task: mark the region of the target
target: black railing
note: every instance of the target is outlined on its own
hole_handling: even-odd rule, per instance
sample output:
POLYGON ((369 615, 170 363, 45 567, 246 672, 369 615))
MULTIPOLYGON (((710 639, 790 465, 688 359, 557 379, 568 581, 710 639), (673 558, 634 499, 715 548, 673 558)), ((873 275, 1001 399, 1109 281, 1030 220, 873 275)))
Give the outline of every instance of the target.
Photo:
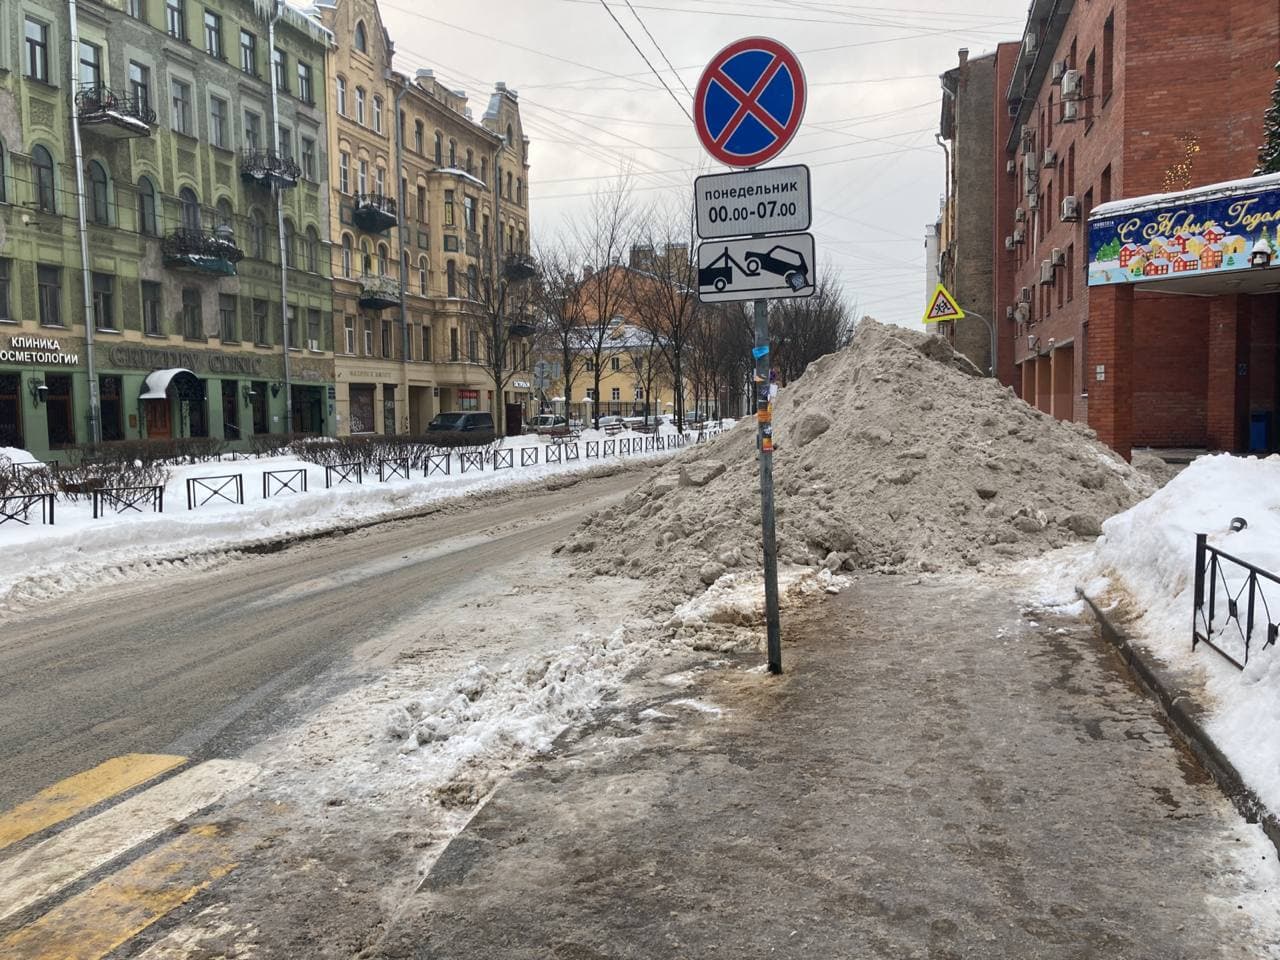
POLYGON ((471 470, 483 470, 484 466, 484 454, 480 451, 472 452, 461 452, 459 457, 460 469, 460 473, 466 473, 471 470))
POLYGON ((284 186, 295 185, 300 178, 302 173, 300 165, 290 157, 277 155, 273 150, 245 150, 242 156, 240 166, 241 174, 244 179, 266 184, 272 182, 284 186))
POLYGON ((115 123, 129 126, 142 135, 149 135, 149 128, 156 125, 157 117, 156 111, 150 107, 145 97, 117 92, 103 85, 85 84, 75 93, 75 105, 80 122, 88 124, 101 123, 115 123), (137 121, 136 125, 128 122, 137 121))
POLYGON ((547 464, 558 464, 563 462, 563 445, 556 443, 552 443, 547 446, 544 452, 544 462, 547 464))
POLYGON ((495 471, 501 469, 512 469, 514 463, 513 452, 510 448, 506 450, 495 450, 493 457, 493 468, 495 471))
POLYGON ((429 477, 435 474, 446 475, 450 475, 451 457, 451 453, 440 453, 434 454, 428 453, 425 458, 425 464, 424 477, 429 477))
POLYGON ((203 506, 213 500, 220 500, 239 505, 244 503, 243 474, 217 476, 187 478, 186 483, 188 510, 203 506))
POLYGON ((397 206, 395 199, 381 193, 362 193, 355 195, 352 216, 357 226, 369 232, 383 232, 398 223, 397 206))
POLYGON ((263 475, 263 500, 285 492, 292 493, 307 493, 307 471, 303 468, 289 470, 265 471, 263 475))
POLYGON ((196 229, 183 228, 173 231, 162 240, 162 252, 166 261, 226 261, 234 264, 243 259, 244 253, 236 244, 228 230, 222 234, 209 233, 196 229))
POLYGON ((112 509, 117 513, 123 513, 127 511, 144 512, 144 507, 150 507, 152 512, 162 513, 164 487, 160 485, 146 485, 109 488, 105 487, 94 489, 92 493, 92 514, 94 519, 98 519, 112 509))
POLYGON ((379 459, 379 481, 384 483, 391 479, 399 478, 406 480, 410 480, 410 457, 400 457, 379 459))
POLYGON ((361 484, 363 480, 363 464, 358 461, 348 462, 325 466, 325 486, 327 490, 336 484, 350 483, 361 484))
POLYGON ((1280 624, 1273 618, 1263 583, 1272 586, 1272 599, 1280 595, 1280 577, 1207 544, 1207 535, 1197 534, 1196 541, 1193 623, 1193 651, 1199 643, 1205 643, 1242 671, 1248 662, 1259 612, 1266 623, 1264 649, 1274 646, 1280 633, 1280 624), (1225 601, 1226 614, 1220 625, 1216 626, 1219 593, 1225 601), (1238 635, 1242 656, 1234 656, 1224 647, 1235 644, 1238 635), (1232 575, 1228 578, 1228 566, 1232 575))
POLYGON ((523 467, 536 466, 539 461, 539 448, 535 447, 522 447, 521 452, 520 465, 523 467))
POLYGON ((12 520, 23 525, 29 525, 31 521, 31 511, 39 505, 42 524, 54 525, 56 493, 32 493, 5 496, 0 496, 0 525, 12 520))

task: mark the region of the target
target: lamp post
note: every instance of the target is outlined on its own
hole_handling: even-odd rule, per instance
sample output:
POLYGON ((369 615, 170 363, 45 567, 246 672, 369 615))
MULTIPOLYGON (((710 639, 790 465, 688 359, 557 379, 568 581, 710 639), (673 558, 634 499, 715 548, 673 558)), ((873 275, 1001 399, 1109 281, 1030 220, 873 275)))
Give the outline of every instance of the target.
POLYGON ((990 363, 988 371, 988 376, 995 377, 994 371, 996 364, 996 348, 997 344, 995 326, 991 320, 984 316, 972 311, 964 310, 964 318, 967 319, 973 317, 984 321, 988 328, 990 340, 990 363))

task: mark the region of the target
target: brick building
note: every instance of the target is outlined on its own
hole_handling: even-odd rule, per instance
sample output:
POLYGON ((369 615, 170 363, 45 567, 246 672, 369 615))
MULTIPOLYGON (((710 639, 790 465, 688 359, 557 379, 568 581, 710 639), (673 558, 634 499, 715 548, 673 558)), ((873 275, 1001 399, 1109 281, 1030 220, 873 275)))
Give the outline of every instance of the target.
MULTIPOLYGON (((1280 7, 1257 1, 1161 9, 1160 16, 1125 0, 1033 0, 1021 43, 1000 45, 995 58, 997 85, 993 130, 997 143, 993 288, 1003 327, 998 374, 1032 404, 1056 417, 1090 422, 1105 441, 1127 455, 1133 446, 1243 448, 1250 416, 1275 413, 1276 305, 1271 270, 1231 270, 1216 231, 1227 224, 1196 220, 1190 237, 1161 236, 1160 208, 1223 193, 1162 196, 1116 208, 1102 206, 1111 201, 1175 192, 1251 175, 1280 50, 1280 7), (1089 223, 1095 207, 1095 239, 1101 248, 1119 212, 1149 219, 1123 252, 1113 249, 1116 273, 1090 269, 1089 223)), ((1233 248, 1256 239, 1237 230, 1233 248)))

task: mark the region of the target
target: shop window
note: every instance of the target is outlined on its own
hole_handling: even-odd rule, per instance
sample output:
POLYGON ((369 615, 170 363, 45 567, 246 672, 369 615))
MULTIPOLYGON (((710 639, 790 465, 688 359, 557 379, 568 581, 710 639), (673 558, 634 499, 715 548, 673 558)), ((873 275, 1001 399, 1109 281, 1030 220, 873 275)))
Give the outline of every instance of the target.
POLYGON ((396 431, 395 386, 390 384, 383 384, 383 432, 388 435, 394 435, 396 431))
POLYGON ((75 444, 74 408, 71 376, 66 374, 45 374, 44 381, 47 390, 44 405, 46 413, 49 443, 50 447, 63 447, 75 444))
POLYGON ((122 395, 122 378, 118 376, 100 376, 99 381, 99 396, 101 436, 104 441, 116 441, 124 439, 124 413, 122 395))
POLYGON ((17 374, 0 373, 0 446, 23 448, 25 444, 22 426, 22 388, 21 377, 17 374))
POLYGON ((374 417, 375 405, 375 388, 371 385, 363 385, 351 384, 349 388, 349 401, 350 432, 354 434, 375 432, 375 421, 374 417))
POLYGON ((458 411, 479 411, 479 391, 471 389, 460 389, 457 391, 458 399, 458 411))
POLYGON ((252 409, 253 429, 255 433, 264 434, 269 432, 269 427, 267 409, 267 398, 268 384, 263 381, 252 381, 251 386, 250 404, 252 409))

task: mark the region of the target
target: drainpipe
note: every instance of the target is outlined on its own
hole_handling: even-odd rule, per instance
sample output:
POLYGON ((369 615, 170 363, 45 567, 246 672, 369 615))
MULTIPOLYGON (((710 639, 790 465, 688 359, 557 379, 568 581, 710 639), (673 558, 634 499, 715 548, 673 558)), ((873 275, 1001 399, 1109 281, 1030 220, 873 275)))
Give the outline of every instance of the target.
MULTIPOLYGON (((285 432, 291 433, 293 412, 288 313, 288 272, 284 223, 283 200, 284 194, 282 185, 277 183, 272 186, 276 196, 278 246, 280 259, 280 283, 283 333, 282 338, 284 387, 285 391, 285 432)), ((274 0, 273 10, 268 22, 268 49, 274 153, 277 158, 281 158, 280 127, 278 111, 278 80, 274 56, 275 50, 275 24, 283 12, 283 0, 274 0)))
MULTIPOLYGON (((940 239, 940 247, 945 240, 948 247, 951 227, 950 193, 951 177, 950 152, 941 133, 935 133, 935 141, 943 149, 945 161, 944 201, 943 216, 944 235, 940 239)), ((939 255, 943 252, 940 248, 939 255)), ((939 280, 943 279, 940 275, 939 280)))
POLYGON ((92 292, 91 264, 89 259, 86 204, 82 146, 78 112, 73 96, 78 84, 79 42, 77 4, 75 0, 68 0, 70 44, 71 49, 70 64, 71 87, 73 94, 71 109, 74 161, 76 180, 78 233, 82 266, 82 289, 85 321, 86 357, 89 404, 88 421, 90 442, 97 445, 101 440, 100 394, 95 361, 95 336, 96 322, 92 292))
MULTIPOLYGON (((400 289, 399 294, 402 335, 402 388, 406 414, 406 432, 408 432, 409 404, 408 369, 411 345, 407 307, 408 266, 406 254, 408 249, 408 234, 406 209, 407 189, 403 166, 403 125, 401 121, 401 106, 408 89, 408 79, 404 78, 396 92, 393 111, 393 122, 395 126, 395 158, 398 204, 398 229, 400 240, 400 289)), ((394 83, 394 72, 390 76, 394 83)))

